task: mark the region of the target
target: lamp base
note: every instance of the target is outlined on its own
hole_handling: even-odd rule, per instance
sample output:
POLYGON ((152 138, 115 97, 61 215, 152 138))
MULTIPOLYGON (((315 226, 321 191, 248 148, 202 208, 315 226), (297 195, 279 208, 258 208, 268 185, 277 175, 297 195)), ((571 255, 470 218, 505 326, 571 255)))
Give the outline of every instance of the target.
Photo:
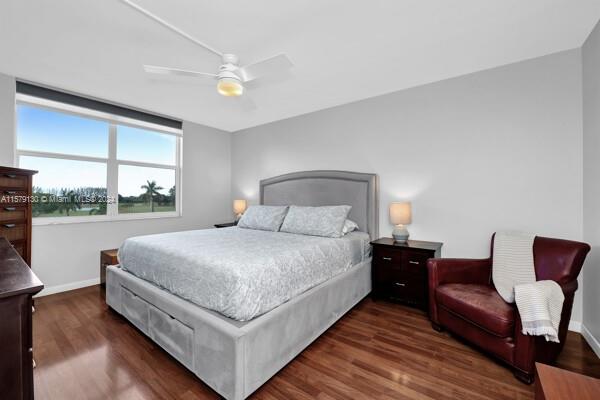
POLYGON ((398 242, 404 243, 408 241, 409 236, 409 232, 408 231, 404 225, 397 225, 394 229, 392 233, 392 235, 395 241, 398 242))

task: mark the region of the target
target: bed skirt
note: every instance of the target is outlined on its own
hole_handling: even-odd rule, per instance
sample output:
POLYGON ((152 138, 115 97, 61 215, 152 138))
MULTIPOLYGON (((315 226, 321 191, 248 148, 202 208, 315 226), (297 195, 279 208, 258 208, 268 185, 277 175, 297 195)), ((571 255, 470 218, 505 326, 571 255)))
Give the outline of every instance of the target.
POLYGON ((182 299, 115 266, 107 268, 106 301, 109 306, 126 318, 213 389, 228 400, 238 400, 246 398, 288 363, 371 291, 371 258, 345 272, 311 289, 270 311, 248 322, 235 321, 182 299))

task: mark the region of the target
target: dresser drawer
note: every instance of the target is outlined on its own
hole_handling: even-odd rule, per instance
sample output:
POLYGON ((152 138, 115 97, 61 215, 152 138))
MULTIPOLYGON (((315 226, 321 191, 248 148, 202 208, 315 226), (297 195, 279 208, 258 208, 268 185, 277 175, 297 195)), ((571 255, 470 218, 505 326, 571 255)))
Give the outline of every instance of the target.
POLYGON ((0 188, 0 204, 26 204, 28 199, 28 192, 25 190, 16 190, 5 188, 0 188))
POLYGON ((29 183, 29 179, 28 175, 24 175, 8 172, 2 172, 0 175, 0 187, 5 187, 19 189, 27 190, 29 183))
POLYGON ((27 233, 27 226, 25 222, 20 223, 0 223, 0 236, 4 237, 11 242, 14 241, 22 240, 26 239, 27 233))
POLYGON ((2 205, 0 208, 0 223, 4 223, 8 221, 26 221, 28 216, 28 207, 23 205, 2 205))

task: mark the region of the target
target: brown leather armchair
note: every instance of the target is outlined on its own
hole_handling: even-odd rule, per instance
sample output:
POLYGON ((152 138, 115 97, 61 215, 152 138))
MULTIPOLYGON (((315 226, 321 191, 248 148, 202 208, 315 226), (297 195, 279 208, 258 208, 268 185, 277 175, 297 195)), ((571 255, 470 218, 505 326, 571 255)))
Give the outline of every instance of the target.
POLYGON ((577 279, 590 246, 579 242, 541 237, 536 237, 533 245, 534 261, 537 280, 555 280, 561 287, 565 296, 559 330, 560 343, 547 342, 543 337, 523 335, 519 314, 515 305, 506 303, 497 292, 492 281, 492 256, 486 259, 432 259, 428 260, 429 298, 429 309, 432 326, 439 331, 445 328, 505 362, 513 368, 514 376, 527 383, 533 383, 535 362, 553 363, 563 347, 570 319, 574 296, 578 286, 577 279))

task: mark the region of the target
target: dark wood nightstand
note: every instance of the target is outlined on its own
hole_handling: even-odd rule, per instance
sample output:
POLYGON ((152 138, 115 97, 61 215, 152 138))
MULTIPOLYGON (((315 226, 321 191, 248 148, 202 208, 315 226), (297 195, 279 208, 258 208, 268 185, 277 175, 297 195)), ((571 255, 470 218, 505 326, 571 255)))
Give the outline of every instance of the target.
POLYGON ((224 223, 216 224, 213 226, 216 228, 223 228, 235 226, 237 225, 237 222, 226 222, 228 223, 224 223))
POLYGON ((382 238, 371 242, 373 249, 372 272, 373 297, 398 301, 427 310, 428 298, 428 283, 426 262, 430 258, 440 258, 442 243, 410 240, 404 243, 395 242, 392 238, 382 238))
POLYGON ((117 256, 118 249, 111 249, 109 250, 105 250, 101 251, 100 262, 100 282, 101 286, 105 286, 106 282, 106 270, 107 266, 119 264, 117 256))

